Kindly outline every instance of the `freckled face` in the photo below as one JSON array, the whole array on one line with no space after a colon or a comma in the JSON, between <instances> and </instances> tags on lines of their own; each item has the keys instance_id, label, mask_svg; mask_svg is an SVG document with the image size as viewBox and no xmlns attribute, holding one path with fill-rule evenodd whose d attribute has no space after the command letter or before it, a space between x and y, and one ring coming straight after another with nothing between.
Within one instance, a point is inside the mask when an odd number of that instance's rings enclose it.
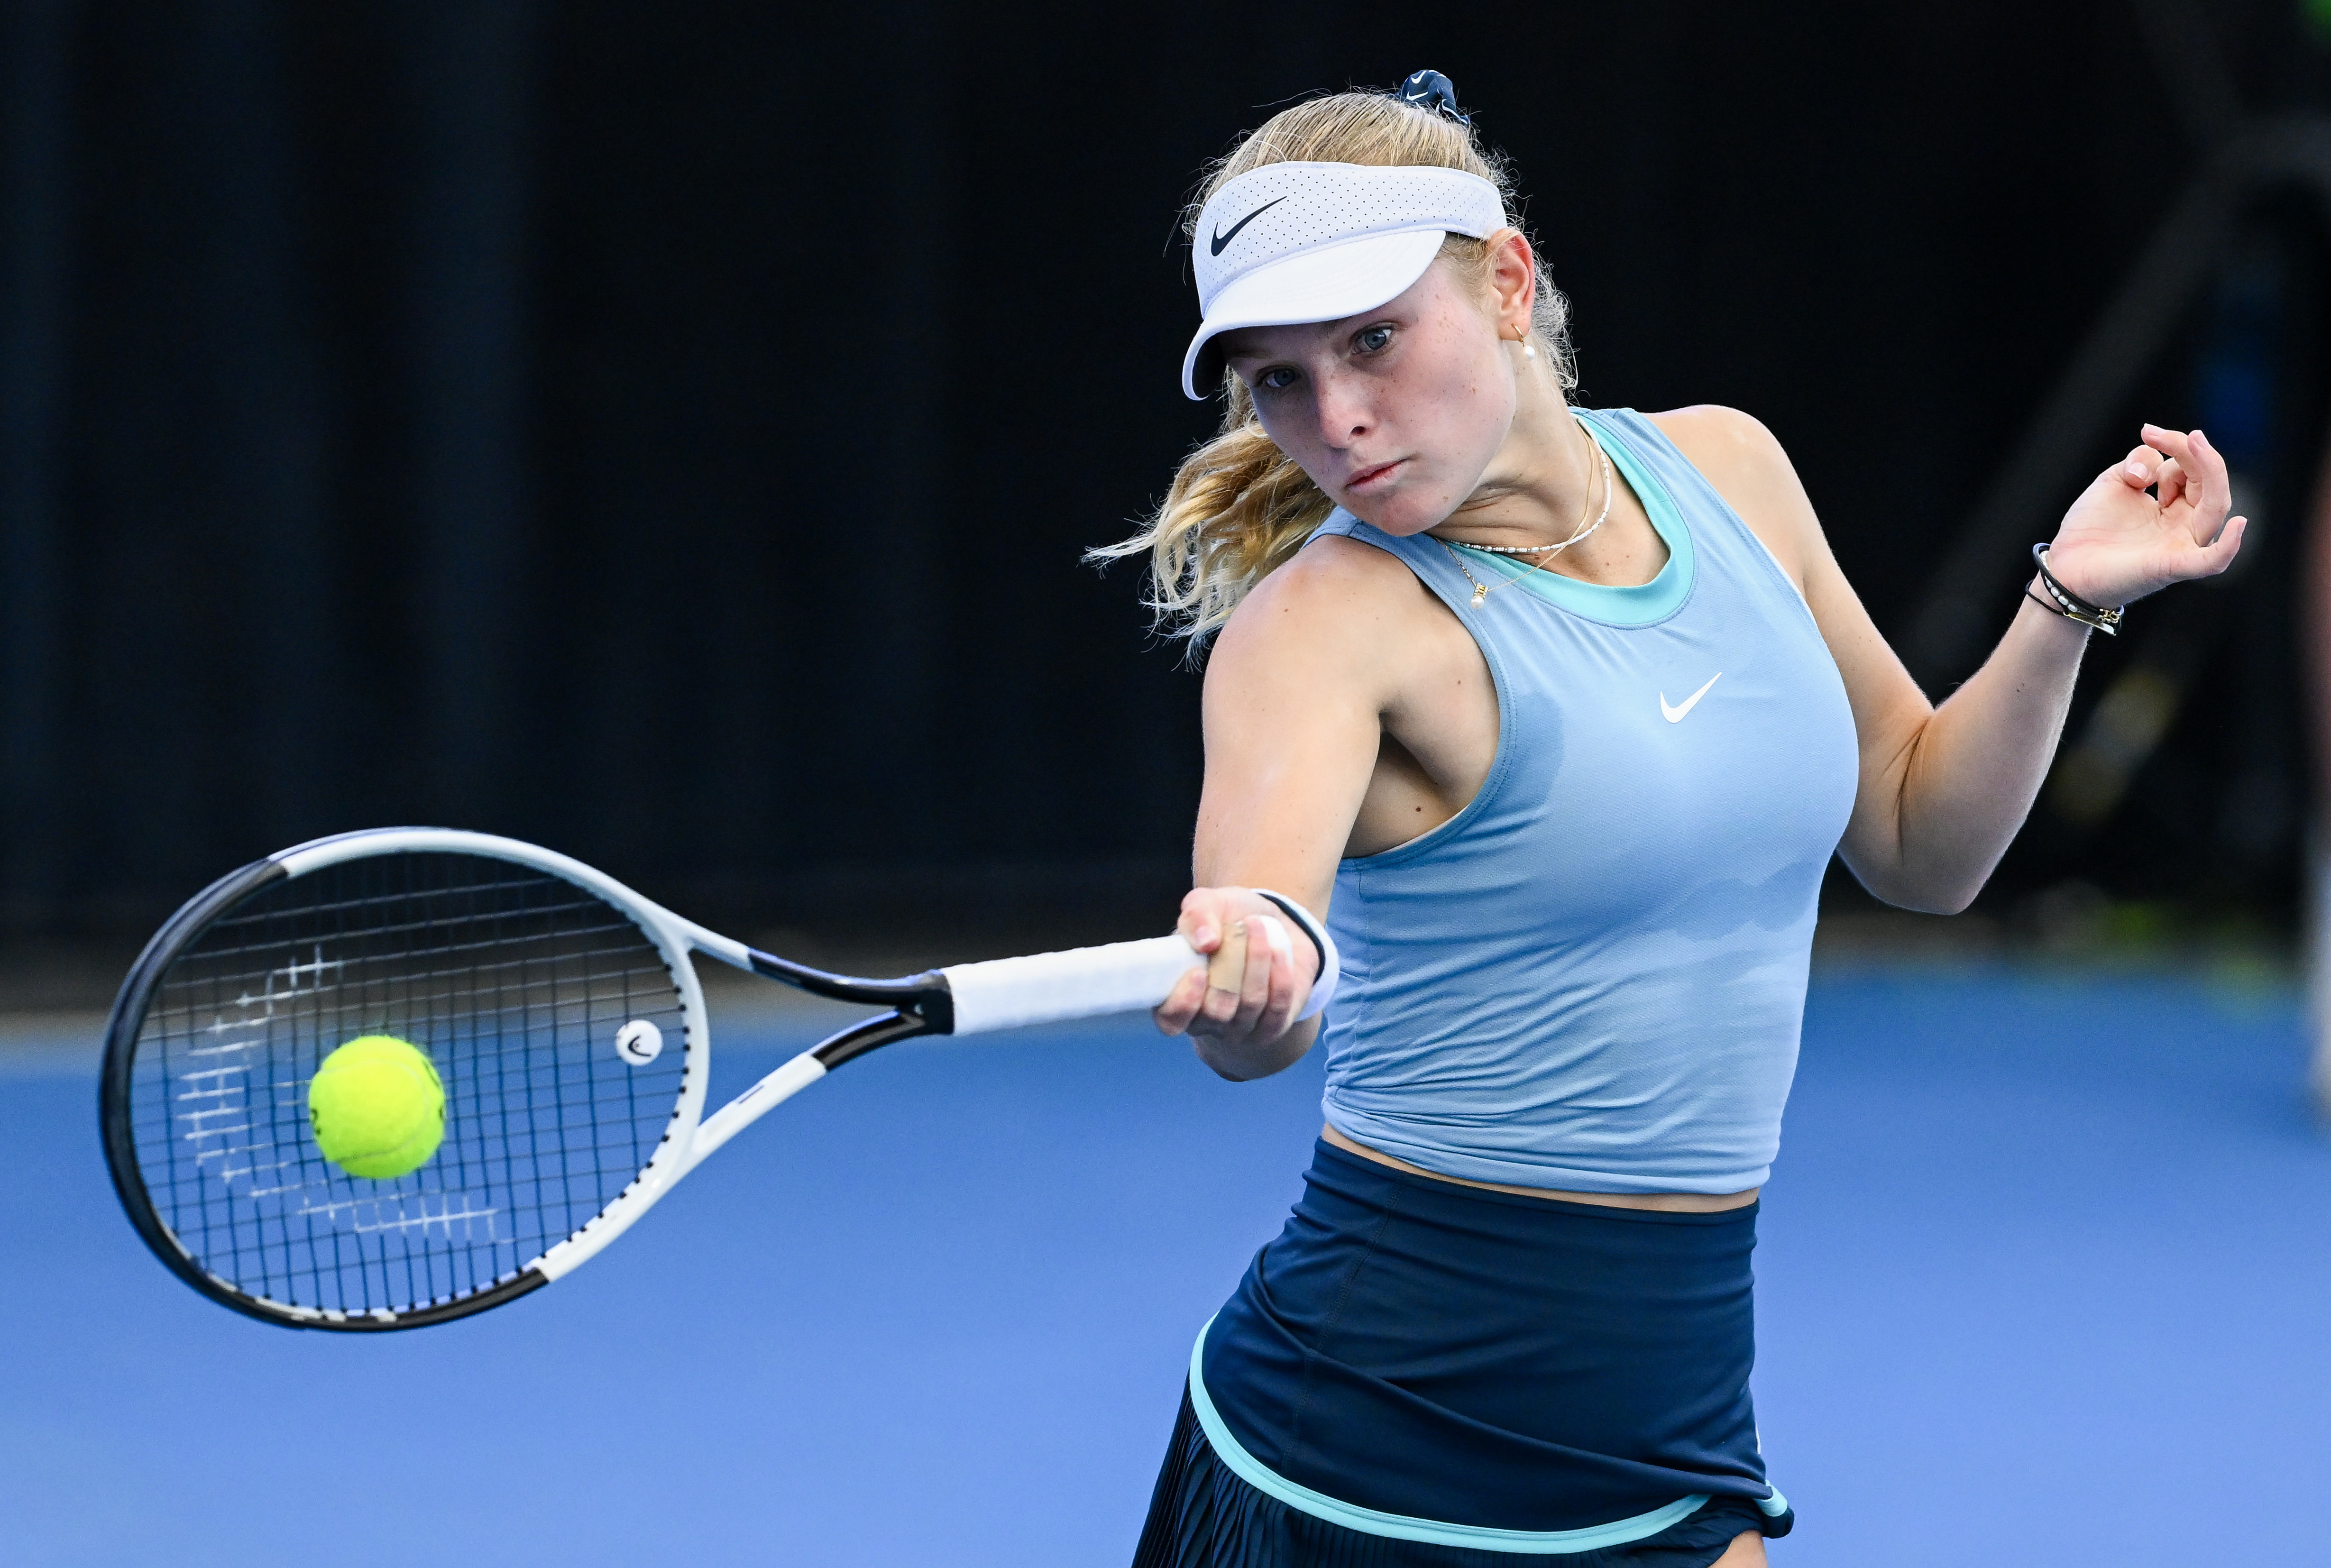
<instances>
[{"instance_id":1,"label":"freckled face","mask_svg":"<svg viewBox=\"0 0 2331 1568\"><path fill-rule=\"evenodd\" d=\"M1436 261L1409 290L1375 310L1334 322L1245 329L1224 337L1226 361L1247 384L1265 432L1330 498L1360 518L1393 535L1413 535L1440 524L1479 487L1512 427L1517 404L1516 381L1490 318L1444 262Z\"/></svg>"}]
</instances>

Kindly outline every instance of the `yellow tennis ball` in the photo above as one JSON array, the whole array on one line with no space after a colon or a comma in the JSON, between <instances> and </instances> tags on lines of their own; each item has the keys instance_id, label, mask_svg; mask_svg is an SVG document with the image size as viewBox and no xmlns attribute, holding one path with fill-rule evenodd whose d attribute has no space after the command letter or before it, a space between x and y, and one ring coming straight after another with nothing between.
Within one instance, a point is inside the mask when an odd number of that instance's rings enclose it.
<instances>
[{"instance_id":1,"label":"yellow tennis ball","mask_svg":"<svg viewBox=\"0 0 2331 1568\"><path fill-rule=\"evenodd\" d=\"M348 1041L324 1058L309 1087L309 1116L317 1144L326 1157L352 1175L378 1181L401 1176L421 1166L435 1154L443 1138L445 1098L442 1081L427 1055L409 1042L389 1035L368 1035Z\"/></svg>"}]
</instances>

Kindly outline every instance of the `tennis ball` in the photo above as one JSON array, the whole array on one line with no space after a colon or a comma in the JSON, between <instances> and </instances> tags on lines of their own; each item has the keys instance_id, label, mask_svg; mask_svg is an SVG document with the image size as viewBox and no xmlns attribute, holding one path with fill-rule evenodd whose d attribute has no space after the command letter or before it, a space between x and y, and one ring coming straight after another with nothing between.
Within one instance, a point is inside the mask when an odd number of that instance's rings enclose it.
<instances>
[{"instance_id":1,"label":"tennis ball","mask_svg":"<svg viewBox=\"0 0 2331 1568\"><path fill-rule=\"evenodd\" d=\"M309 1116L317 1144L325 1156L353 1176L381 1181L405 1174L427 1162L436 1152L443 1137L445 1098L442 1082L427 1055L409 1042L389 1035L367 1035L347 1041L324 1058L309 1087Z\"/></svg>"}]
</instances>

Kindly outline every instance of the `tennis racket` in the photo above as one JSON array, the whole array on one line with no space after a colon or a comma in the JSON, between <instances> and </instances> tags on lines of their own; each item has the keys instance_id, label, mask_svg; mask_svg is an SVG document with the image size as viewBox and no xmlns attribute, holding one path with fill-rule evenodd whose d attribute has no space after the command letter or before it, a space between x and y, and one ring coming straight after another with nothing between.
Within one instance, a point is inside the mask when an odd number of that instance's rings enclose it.
<instances>
[{"instance_id":1,"label":"tennis racket","mask_svg":"<svg viewBox=\"0 0 2331 1568\"><path fill-rule=\"evenodd\" d=\"M434 1325L503 1305L566 1276L620 1236L692 1168L772 1108L859 1056L917 1034L966 1035L1156 1006L1201 958L1179 936L949 967L895 980L835 975L758 951L684 919L576 860L512 840L443 829L387 829L337 835L286 850L224 878L187 902L151 941L127 978L109 1022L100 1097L104 1146L116 1190L138 1232L171 1271L210 1299L272 1324L374 1332ZM310 1133L306 1089L324 1055L367 1033L396 1035L427 1052L446 1089L445 1139L426 1164L392 1181L356 1178L325 1158ZM786 1062L713 1114L704 1115L710 1045L695 953L820 995L885 1009Z\"/></svg>"}]
</instances>

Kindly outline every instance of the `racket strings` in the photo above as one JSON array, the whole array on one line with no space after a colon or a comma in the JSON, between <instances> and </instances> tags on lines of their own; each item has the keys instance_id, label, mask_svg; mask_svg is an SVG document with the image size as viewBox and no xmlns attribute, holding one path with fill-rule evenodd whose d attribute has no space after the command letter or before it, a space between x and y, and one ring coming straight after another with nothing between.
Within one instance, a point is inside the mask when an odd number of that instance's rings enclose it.
<instances>
[{"instance_id":1,"label":"racket strings","mask_svg":"<svg viewBox=\"0 0 2331 1568\"><path fill-rule=\"evenodd\" d=\"M499 964L483 964L471 967L414 971L409 983L415 986L429 981L447 981L444 989L433 993L413 990L404 998L406 1006L459 1003L474 993L475 981L490 977L498 968L520 972L535 965L532 960L515 960ZM610 963L605 969L606 979L623 973L644 982L668 979L668 971L659 959L649 965L634 965L626 970ZM629 949L610 947L603 949L577 951L566 956L580 962L626 959L634 955ZM556 982L546 977L521 981L519 984L547 992L556 988ZM224 1034L242 1026L213 1024L213 1031ZM568 1006L583 1006L580 1000L569 998ZM499 942L491 945L501 948L509 944ZM184 985L184 981L165 984Z\"/></svg>"},{"instance_id":2,"label":"racket strings","mask_svg":"<svg viewBox=\"0 0 2331 1568\"><path fill-rule=\"evenodd\" d=\"M202 933L169 964L142 1023L130 1075L130 1107L139 1173L157 1214L195 1263L237 1290L297 1309L357 1315L442 1303L507 1279L613 1202L652 1156L669 1126L686 1075L685 1020L676 980L653 945L620 909L549 874L473 855L401 854L352 861L272 885ZM446 1089L446 1133L438 1153L412 1174L384 1182L355 1178L323 1158L307 1121L306 1090L320 1060L347 1040L376 1032L407 1040L429 1054ZM614 1048L617 1031L640 1019L669 1035L671 1048L644 1065L628 1063Z\"/></svg>"},{"instance_id":3,"label":"racket strings","mask_svg":"<svg viewBox=\"0 0 2331 1568\"><path fill-rule=\"evenodd\" d=\"M442 923L423 917L399 922L366 923L363 927L370 936L384 939L432 929ZM434 954L453 954L497 945L500 938L487 937L463 941L449 941L434 946L415 945L409 956L418 957ZM560 905L547 905L529 913L545 917L588 912L601 916L614 915L611 907L595 899ZM215 947L205 946L206 954L223 959L248 952L272 950L274 944L263 936L251 942L240 944L224 940ZM242 926L265 926L262 917L241 916L221 920L209 928L224 936ZM570 935L580 935L595 929L614 932L638 929L618 915L599 927L578 927ZM392 900L376 898L345 901L342 908L380 910L392 905ZM339 911L312 911L318 917Z\"/></svg>"}]
</instances>

